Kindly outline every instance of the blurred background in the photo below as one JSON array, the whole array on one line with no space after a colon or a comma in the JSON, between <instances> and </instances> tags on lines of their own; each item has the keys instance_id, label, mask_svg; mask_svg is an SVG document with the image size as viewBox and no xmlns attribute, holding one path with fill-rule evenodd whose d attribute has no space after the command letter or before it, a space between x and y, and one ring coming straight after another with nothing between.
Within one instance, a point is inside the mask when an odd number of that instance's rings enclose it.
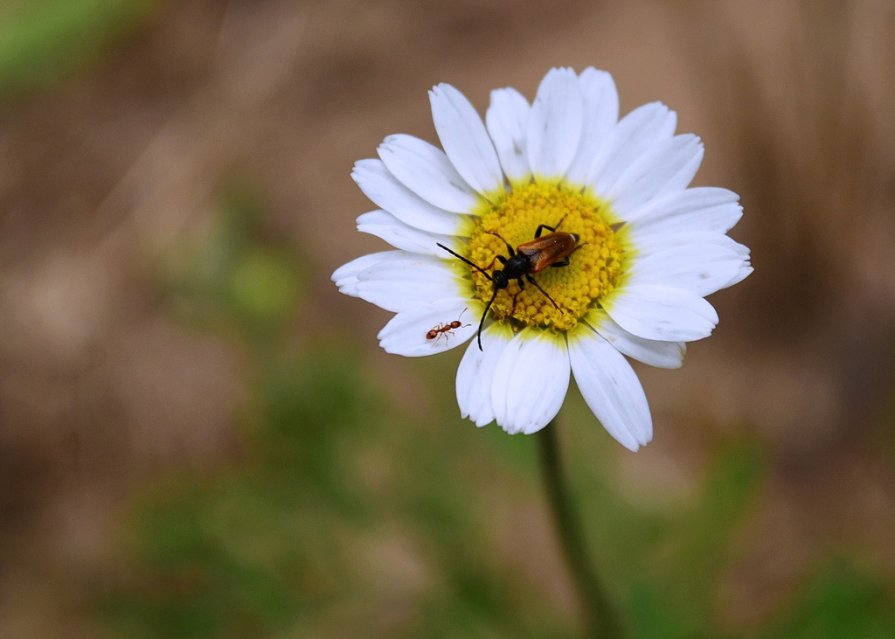
<instances>
[{"instance_id":1,"label":"blurred background","mask_svg":"<svg viewBox=\"0 0 895 639\"><path fill-rule=\"evenodd\" d=\"M206 0L5 0L0 5L0 637L577 637L580 618L542 497L533 441L459 419L452 387L461 349L420 361L387 356L374 337L390 315L361 301L340 296L328 278L334 267L384 245L354 231L354 217L372 208L348 177L354 160L372 156L384 135L402 131L435 141L425 90L443 80L458 86L483 113L492 87L515 86L530 98L551 66L597 66L615 75L624 112L658 98L679 112L679 130L700 133L708 151L696 183L739 191L746 213L731 235L752 248L756 273L738 287L712 296L722 320L712 339L691 345L683 370L638 369L653 409L656 439L635 456L608 438L573 390L561 415L560 436L590 546L635 638L895 637L895 4L891 0L554 2Z\"/></svg>"}]
</instances>

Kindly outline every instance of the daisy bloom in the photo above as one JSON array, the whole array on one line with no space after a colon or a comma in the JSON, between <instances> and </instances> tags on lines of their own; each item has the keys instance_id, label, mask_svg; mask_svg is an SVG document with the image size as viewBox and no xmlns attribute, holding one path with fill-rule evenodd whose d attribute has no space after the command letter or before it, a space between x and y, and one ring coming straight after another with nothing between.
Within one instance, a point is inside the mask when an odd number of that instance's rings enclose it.
<instances>
[{"instance_id":1,"label":"daisy bloom","mask_svg":"<svg viewBox=\"0 0 895 639\"><path fill-rule=\"evenodd\" d=\"M743 215L736 193L722 188L688 187L702 160L704 146L695 134L675 135L676 114L660 102L643 105L619 119L617 90L610 74L589 67L580 74L564 67L547 72L531 104L513 88L493 90L484 123L470 102L453 85L441 84L429 91L434 124L442 149L404 133L385 137L376 159L360 160L351 175L365 195L379 208L357 218L358 230L381 238L397 249L363 256L337 269L332 278L341 291L396 313L377 336L386 352L407 356L431 355L468 343L455 380L460 412L481 427L495 420L508 433L535 433L559 413L572 374L589 408L613 437L632 451L652 440L652 421L644 391L626 356L659 368L681 367L686 342L708 337L719 318L704 296L737 283L750 274L749 249L725 235ZM505 263L518 248L533 241L540 228L540 238L559 241L565 250L558 258L541 249L520 262L524 272L514 271ZM509 282L496 275L506 269Z\"/></svg>"}]
</instances>

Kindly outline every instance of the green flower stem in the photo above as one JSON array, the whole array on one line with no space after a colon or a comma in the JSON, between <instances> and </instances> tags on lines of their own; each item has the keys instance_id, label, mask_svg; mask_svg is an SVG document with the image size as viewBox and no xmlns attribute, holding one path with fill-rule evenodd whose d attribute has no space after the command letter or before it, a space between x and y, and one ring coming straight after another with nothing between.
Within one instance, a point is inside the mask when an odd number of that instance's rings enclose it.
<instances>
[{"instance_id":1,"label":"green flower stem","mask_svg":"<svg viewBox=\"0 0 895 639\"><path fill-rule=\"evenodd\" d=\"M557 428L555 419L536 435L538 446L541 470L549 504L564 556L579 596L586 620L587 637L594 639L617 639L625 636L616 610L596 573L584 543L580 522L572 507L562 471L562 466L556 432Z\"/></svg>"}]
</instances>

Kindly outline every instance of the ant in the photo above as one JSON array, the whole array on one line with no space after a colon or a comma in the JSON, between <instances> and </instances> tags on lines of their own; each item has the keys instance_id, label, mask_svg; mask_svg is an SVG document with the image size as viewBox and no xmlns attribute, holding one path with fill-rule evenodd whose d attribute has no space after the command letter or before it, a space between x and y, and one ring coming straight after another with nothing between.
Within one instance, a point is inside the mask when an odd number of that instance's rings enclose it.
<instances>
[{"instance_id":1,"label":"ant","mask_svg":"<svg viewBox=\"0 0 895 639\"><path fill-rule=\"evenodd\" d=\"M445 324L440 323L428 331L425 336L427 340L437 340L440 336L444 335L447 340L450 333L455 329L463 327L464 328L470 326L469 324L461 325L460 318L466 310L465 308L458 317L458 319Z\"/></svg>"},{"instance_id":2,"label":"ant","mask_svg":"<svg viewBox=\"0 0 895 639\"><path fill-rule=\"evenodd\" d=\"M492 268L498 260L504 269L494 269L491 274L468 259L438 242L437 245L484 275L492 284L492 295L486 306L481 318L477 334L478 347L482 351L481 335L485 319L499 291L507 288L511 280L517 280L521 292L524 288L523 278L536 287L556 308L560 308L549 294L536 282L533 275L549 267L561 267L569 265L569 256L582 245L578 245L579 235L556 230L564 220L560 219L555 228L541 223L535 231L535 239L521 244L515 249L502 237L495 233L490 233L503 241L506 246L509 258L497 254L487 268ZM544 229L550 230L549 234L540 237Z\"/></svg>"}]
</instances>

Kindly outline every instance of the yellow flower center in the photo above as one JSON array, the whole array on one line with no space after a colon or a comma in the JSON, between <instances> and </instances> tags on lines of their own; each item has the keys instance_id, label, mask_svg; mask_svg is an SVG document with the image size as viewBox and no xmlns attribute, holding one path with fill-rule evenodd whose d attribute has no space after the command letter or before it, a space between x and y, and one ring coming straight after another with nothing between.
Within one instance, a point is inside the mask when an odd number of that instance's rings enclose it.
<instances>
[{"instance_id":1,"label":"yellow flower center","mask_svg":"<svg viewBox=\"0 0 895 639\"><path fill-rule=\"evenodd\" d=\"M489 313L494 320L509 320L517 330L527 326L550 327L564 331L572 329L585 314L619 285L631 255L626 226L614 223L609 205L588 191L558 183L533 183L515 184L511 190L485 205L477 212L478 218L469 241L469 259L492 275L506 268L497 257L511 258L506 242L516 250L528 247L539 252L529 258L525 267L543 291L527 281L523 273L524 290L518 279L512 280L507 288L498 290ZM476 296L487 304L494 292L493 283L480 273L472 269L472 279ZM537 242L535 235L539 225L551 226L558 232L577 236L577 242L571 237L561 236L559 244ZM544 227L540 239L547 238L553 231ZM558 262L563 262L562 253L568 258L568 265L559 267Z\"/></svg>"}]
</instances>

